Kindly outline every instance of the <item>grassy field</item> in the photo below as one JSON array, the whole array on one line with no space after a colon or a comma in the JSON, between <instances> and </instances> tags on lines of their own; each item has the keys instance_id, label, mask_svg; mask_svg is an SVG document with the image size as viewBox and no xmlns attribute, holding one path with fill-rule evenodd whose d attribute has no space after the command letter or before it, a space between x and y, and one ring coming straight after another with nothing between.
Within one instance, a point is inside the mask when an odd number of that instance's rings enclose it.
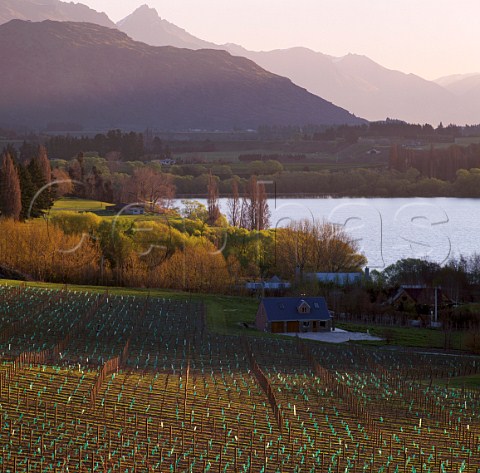
<instances>
[{"instance_id":1,"label":"grassy field","mask_svg":"<svg viewBox=\"0 0 480 473\"><path fill-rule=\"evenodd\" d=\"M108 203L104 202L87 199L71 198L61 198L56 200L50 212L66 211L87 212L93 212L104 211L108 205L113 205Z\"/></svg>"},{"instance_id":2,"label":"grassy field","mask_svg":"<svg viewBox=\"0 0 480 473\"><path fill-rule=\"evenodd\" d=\"M480 389L480 374L469 376L461 376L447 380L443 379L436 379L435 384L442 386L447 386L451 388Z\"/></svg>"},{"instance_id":3,"label":"grassy field","mask_svg":"<svg viewBox=\"0 0 480 473\"><path fill-rule=\"evenodd\" d=\"M372 147L369 145L353 145L337 154L333 153L320 151L310 152L298 152L293 150L280 152L266 149L257 149L249 151L225 151L199 152L183 153L175 154L175 158L179 160L188 161L196 159L200 159L206 164L216 164L221 163L228 164L234 173L247 173L249 162L241 162L237 159L242 155L261 155L269 159L276 160L278 156L301 155L305 156L305 160L299 160L299 163L282 163L285 170L297 170L297 166L300 166L300 171L303 166L308 165L313 170L322 170L326 169L339 170L352 166L352 162L343 162L344 158L355 159L354 167L372 167L384 162L385 158L379 157L375 160L377 164L372 163L372 158L366 154L366 151Z\"/></svg>"},{"instance_id":4,"label":"grassy field","mask_svg":"<svg viewBox=\"0 0 480 473\"><path fill-rule=\"evenodd\" d=\"M391 345L407 347L442 349L445 347L445 331L424 328L404 327L380 326L346 323L337 323L336 326L346 330L360 332L368 332L372 335L384 338L384 340L378 341L361 341L355 342L363 345L374 346L382 346ZM465 332L454 332L449 335L449 349L460 350L465 350L464 343Z\"/></svg>"}]
</instances>

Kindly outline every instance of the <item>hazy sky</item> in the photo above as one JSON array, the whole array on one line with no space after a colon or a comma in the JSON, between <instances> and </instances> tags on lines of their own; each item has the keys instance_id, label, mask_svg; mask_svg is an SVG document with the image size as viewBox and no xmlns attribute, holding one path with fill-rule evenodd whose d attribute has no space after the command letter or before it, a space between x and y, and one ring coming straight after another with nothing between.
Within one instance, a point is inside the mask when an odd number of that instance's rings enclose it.
<instances>
[{"instance_id":1,"label":"hazy sky","mask_svg":"<svg viewBox=\"0 0 480 473\"><path fill-rule=\"evenodd\" d=\"M147 0L74 0L98 10L106 12L112 20L118 21L143 4L156 8L161 17L183 28L202 39L217 43L233 42L253 50L267 50L297 46L304 46L333 56L341 56L350 52L365 55L387 67L417 74L428 79L456 73L480 72L480 0Z\"/></svg>"}]
</instances>

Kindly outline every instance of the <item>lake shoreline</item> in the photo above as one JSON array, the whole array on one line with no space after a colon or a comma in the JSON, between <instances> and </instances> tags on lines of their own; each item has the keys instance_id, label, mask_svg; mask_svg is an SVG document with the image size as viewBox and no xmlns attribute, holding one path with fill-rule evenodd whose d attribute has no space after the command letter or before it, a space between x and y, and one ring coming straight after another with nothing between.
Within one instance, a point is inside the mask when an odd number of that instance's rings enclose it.
<instances>
[{"instance_id":1,"label":"lake shoreline","mask_svg":"<svg viewBox=\"0 0 480 473\"><path fill-rule=\"evenodd\" d=\"M350 197L332 198L280 198L268 198L270 213L270 228L284 227L296 221L307 220L313 223L325 221L339 225L356 241L360 252L367 257L369 267L373 269L381 269L401 259L410 258L420 258L443 264L453 257L463 256L467 257L480 252L480 245L477 237L480 233L480 210L479 199L459 197L359 198ZM228 217L228 198L219 198L220 211ZM173 205L182 208L182 199L176 199ZM195 199L206 206L206 199Z\"/></svg>"}]
</instances>

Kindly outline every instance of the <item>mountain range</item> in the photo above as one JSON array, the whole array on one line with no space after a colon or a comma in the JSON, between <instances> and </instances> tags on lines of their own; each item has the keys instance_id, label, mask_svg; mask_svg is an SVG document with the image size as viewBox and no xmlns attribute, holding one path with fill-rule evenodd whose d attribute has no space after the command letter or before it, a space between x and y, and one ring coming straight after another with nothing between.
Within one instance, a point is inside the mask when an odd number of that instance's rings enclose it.
<instances>
[{"instance_id":1,"label":"mountain range","mask_svg":"<svg viewBox=\"0 0 480 473\"><path fill-rule=\"evenodd\" d=\"M382 120L388 117L404 120L411 123L464 123L473 121L473 110L467 110L462 100L440 85L417 76L385 68L365 56L350 54L343 57L333 57L304 48L296 48L263 52L253 52L229 45L228 51L247 57L268 70L290 78L294 82L315 94L370 120Z\"/></svg>"},{"instance_id":2,"label":"mountain range","mask_svg":"<svg viewBox=\"0 0 480 473\"><path fill-rule=\"evenodd\" d=\"M235 55L247 57L269 71L290 78L293 82L315 94L369 120L382 120L388 117L400 119L414 123L427 123L438 124L439 122L460 124L480 122L480 113L477 106L480 102L480 87L473 87L466 93L456 91L456 87L461 88L458 82L474 81L474 77L480 78L480 74L467 77L459 76L446 86L440 81L428 81L416 75L388 69L382 66L365 56L350 54L343 57L334 57L301 47L263 52L250 51L236 44L219 45L199 39L160 17L155 9L143 5L118 23L117 27L136 40L159 46L170 45L195 49L224 49Z\"/></svg>"},{"instance_id":3,"label":"mountain range","mask_svg":"<svg viewBox=\"0 0 480 473\"><path fill-rule=\"evenodd\" d=\"M149 127L174 130L191 129L214 129L255 128L262 125L326 124L356 124L364 122L347 112L293 84L289 79L270 73L246 58L233 56L226 51L206 49L196 50L171 47L156 47L135 41L119 30L89 23L45 21L35 22L13 20L0 26L0 63L2 67L2 85L0 89L1 119L4 125L43 127L46 120L57 123L78 123L91 128L117 128L139 130Z\"/></svg>"},{"instance_id":4,"label":"mountain range","mask_svg":"<svg viewBox=\"0 0 480 473\"><path fill-rule=\"evenodd\" d=\"M0 25L8 22L13 19L27 20L36 22L46 20L84 22L89 22L108 27L115 27L115 25L108 17L105 13L100 13L80 3L68 3L57 0L1 0L0 5Z\"/></svg>"},{"instance_id":5,"label":"mountain range","mask_svg":"<svg viewBox=\"0 0 480 473\"><path fill-rule=\"evenodd\" d=\"M461 100L462 103L467 104L469 107L477 112L475 116L478 117L480 107L480 73L473 73L469 74L461 74L453 76L449 76L438 79L436 82L448 90ZM479 117L476 123L480 122Z\"/></svg>"},{"instance_id":6,"label":"mountain range","mask_svg":"<svg viewBox=\"0 0 480 473\"><path fill-rule=\"evenodd\" d=\"M117 28L136 40L155 46L171 46L196 50L202 49L225 50L236 56L246 57L267 70L290 79L296 84L314 94L369 120L382 120L388 117L415 123L430 123L434 125L440 123L472 124L480 122L480 74L451 76L433 81L426 80L418 76L388 69L364 56L350 54L343 57L334 57L302 47L262 52L249 51L236 44L219 45L199 39L181 28L160 17L155 9L143 5L115 25L106 16L80 4L66 3L59 0L4 0L0 6L0 24L16 17L36 21L47 18L57 20L84 21Z\"/></svg>"}]
</instances>

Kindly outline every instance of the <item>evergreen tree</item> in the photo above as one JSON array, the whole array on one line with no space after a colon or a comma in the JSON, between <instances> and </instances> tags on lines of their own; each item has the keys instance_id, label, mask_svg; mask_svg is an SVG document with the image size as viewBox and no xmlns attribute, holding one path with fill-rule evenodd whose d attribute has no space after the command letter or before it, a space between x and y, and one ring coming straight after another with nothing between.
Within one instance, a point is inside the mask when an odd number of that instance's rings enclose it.
<instances>
[{"instance_id":1,"label":"evergreen tree","mask_svg":"<svg viewBox=\"0 0 480 473\"><path fill-rule=\"evenodd\" d=\"M21 163L27 163L32 159L34 158L37 152L37 148L34 144L30 142L24 141L21 147L20 148L20 158L19 158Z\"/></svg>"},{"instance_id":2,"label":"evergreen tree","mask_svg":"<svg viewBox=\"0 0 480 473\"><path fill-rule=\"evenodd\" d=\"M36 218L41 216L52 207L54 199L53 194L50 187L44 188L47 184L44 173L39 164L39 160L36 158L31 160L27 167L33 189L34 195L32 199L28 204L28 208L26 210L28 218Z\"/></svg>"},{"instance_id":3,"label":"evergreen tree","mask_svg":"<svg viewBox=\"0 0 480 473\"><path fill-rule=\"evenodd\" d=\"M29 213L30 204L34 198L36 192L33 184L31 178L30 174L26 165L20 163L17 167L19 176L21 193L21 202L22 208L20 217L23 221L29 217L28 213Z\"/></svg>"},{"instance_id":4,"label":"evergreen tree","mask_svg":"<svg viewBox=\"0 0 480 473\"><path fill-rule=\"evenodd\" d=\"M17 220L20 218L22 208L20 184L19 176L13 160L9 153L4 153L2 159L2 164L0 172L0 207L2 211L2 215Z\"/></svg>"}]
</instances>

